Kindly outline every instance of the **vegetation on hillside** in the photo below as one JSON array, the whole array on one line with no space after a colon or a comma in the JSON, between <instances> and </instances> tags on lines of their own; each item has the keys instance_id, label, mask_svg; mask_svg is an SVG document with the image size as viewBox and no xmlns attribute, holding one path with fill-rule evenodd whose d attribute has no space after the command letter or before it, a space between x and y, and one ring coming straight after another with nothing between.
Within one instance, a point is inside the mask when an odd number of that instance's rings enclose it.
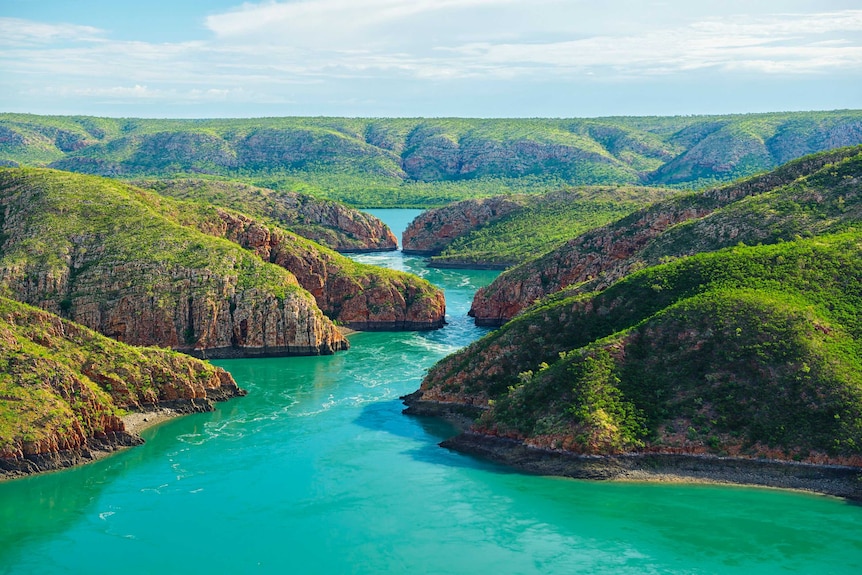
<instances>
[{"instance_id":1,"label":"vegetation on hillside","mask_svg":"<svg viewBox=\"0 0 862 575\"><path fill-rule=\"evenodd\" d=\"M688 257L637 272L599 293L550 296L488 336L439 363L429 373L422 387L426 398L460 402L484 401L492 405L477 424L480 431L520 438L537 445L587 453L616 453L635 450L815 458L825 453L836 461L862 455L862 266L862 236L858 231L766 246L740 247Z\"/></svg>"},{"instance_id":2,"label":"vegetation on hillside","mask_svg":"<svg viewBox=\"0 0 862 575\"><path fill-rule=\"evenodd\" d=\"M397 248L397 240L385 224L370 214L364 213L337 202L288 191L276 191L237 182L197 179L175 180L140 180L133 183L156 191L160 194L184 200L191 200L228 208L254 216L258 219L286 228L299 235L341 252L362 251L393 250Z\"/></svg>"},{"instance_id":3,"label":"vegetation on hillside","mask_svg":"<svg viewBox=\"0 0 862 575\"><path fill-rule=\"evenodd\" d=\"M478 265L504 268L526 262L552 250L574 236L618 219L645 205L679 193L671 189L624 187L592 187L526 196L508 196L509 200L517 198L524 208L479 226L456 238L437 255L430 257L431 265ZM460 202L440 209L459 211Z\"/></svg>"},{"instance_id":4,"label":"vegetation on hillside","mask_svg":"<svg viewBox=\"0 0 862 575\"><path fill-rule=\"evenodd\" d=\"M569 185L637 184L700 187L767 170L798 156L838 146L862 143L862 111L838 111L711 116L569 119L424 119L286 118L201 120L160 120L38 116L18 114L0 114L0 160L117 177L205 177L237 179L263 187L299 191L367 207L428 207L466 198L494 195L504 192L547 192Z\"/></svg>"},{"instance_id":5,"label":"vegetation on hillside","mask_svg":"<svg viewBox=\"0 0 862 575\"><path fill-rule=\"evenodd\" d=\"M225 239L215 238L163 215L149 199L160 197L105 178L41 169L0 169L0 205L3 215L0 260L0 291L127 342L165 346L183 350L258 347L272 345L327 346L341 337L292 274ZM306 332L315 336L305 342ZM264 314L272 316L268 326Z\"/></svg>"},{"instance_id":6,"label":"vegetation on hillside","mask_svg":"<svg viewBox=\"0 0 862 575\"><path fill-rule=\"evenodd\" d=\"M574 237L558 248L530 262L510 269L476 294L471 313L487 322L510 318L537 299L560 290L581 291L604 287L632 271L678 257L745 243L750 244L771 243L839 231L858 225L862 212L859 183L862 179L862 147L856 146L810 155L788 163L774 171L703 192L685 194L658 202L602 227L592 229Z\"/></svg>"},{"instance_id":7,"label":"vegetation on hillside","mask_svg":"<svg viewBox=\"0 0 862 575\"><path fill-rule=\"evenodd\" d=\"M241 393L224 370L181 354L162 349L133 347L112 340L41 310L4 298L0 298L0 436L0 458L13 458L84 447L89 438L106 438L108 434L124 431L118 418L129 410L145 408L180 399L206 401L208 397L220 400Z\"/></svg>"}]
</instances>

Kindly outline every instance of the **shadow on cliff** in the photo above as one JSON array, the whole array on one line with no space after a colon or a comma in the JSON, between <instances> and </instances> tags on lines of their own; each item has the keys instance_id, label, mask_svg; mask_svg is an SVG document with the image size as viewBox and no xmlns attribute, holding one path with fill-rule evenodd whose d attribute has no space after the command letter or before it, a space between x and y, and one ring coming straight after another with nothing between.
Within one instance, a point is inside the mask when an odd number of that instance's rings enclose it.
<instances>
[{"instance_id":1,"label":"shadow on cliff","mask_svg":"<svg viewBox=\"0 0 862 575\"><path fill-rule=\"evenodd\" d=\"M415 460L430 463L458 467L476 469L503 474L514 474L519 472L505 466L440 447L439 443L458 434L458 430L452 425L438 418L401 414L404 406L400 398L367 404L355 420L356 424L370 430L381 431L412 440L417 446L404 452Z\"/></svg>"}]
</instances>

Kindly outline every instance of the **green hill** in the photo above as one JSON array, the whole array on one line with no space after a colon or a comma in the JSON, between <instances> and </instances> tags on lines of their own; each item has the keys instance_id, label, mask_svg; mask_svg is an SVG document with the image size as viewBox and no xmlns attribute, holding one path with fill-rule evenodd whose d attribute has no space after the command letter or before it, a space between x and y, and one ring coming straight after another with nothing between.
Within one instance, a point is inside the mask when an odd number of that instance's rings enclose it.
<instances>
[{"instance_id":1,"label":"green hill","mask_svg":"<svg viewBox=\"0 0 862 575\"><path fill-rule=\"evenodd\" d=\"M508 195L476 200L466 200L424 212L414 220L403 234L403 246L405 253L431 256L428 263L433 267L488 267L503 269L526 262L552 250L578 234L618 219L645 205L681 193L671 189L618 186L614 187L587 187L534 195Z\"/></svg>"},{"instance_id":2,"label":"green hill","mask_svg":"<svg viewBox=\"0 0 862 575\"><path fill-rule=\"evenodd\" d=\"M160 194L180 199L193 200L233 209L271 222L322 245L343 253L395 250L397 246L396 238L385 224L371 215L351 208L341 203L288 191L276 191L231 181L182 179L178 180L141 180L132 183L156 191Z\"/></svg>"},{"instance_id":3,"label":"green hill","mask_svg":"<svg viewBox=\"0 0 862 575\"><path fill-rule=\"evenodd\" d=\"M471 346L436 364L410 402L419 405L431 402L487 407L473 429L479 433L513 438L531 445L588 454L634 452L695 453L862 463L862 239L858 231L766 246L738 247L692 256L637 272L602 291L569 295L561 293L545 300Z\"/></svg>"},{"instance_id":4,"label":"green hill","mask_svg":"<svg viewBox=\"0 0 862 575\"><path fill-rule=\"evenodd\" d=\"M202 120L121 119L0 114L0 163L48 167L122 178L187 176L236 179L263 187L309 193L367 207L431 207L462 199L512 193L553 191L571 185L674 185L696 188L769 170L795 157L839 146L862 143L862 111L833 111L714 116L601 118L593 119L433 119L285 118Z\"/></svg>"},{"instance_id":5,"label":"green hill","mask_svg":"<svg viewBox=\"0 0 862 575\"><path fill-rule=\"evenodd\" d=\"M471 311L478 323L499 324L515 315L538 299L561 290L591 290L604 287L633 271L674 258L744 243L750 244L771 243L839 231L858 224L862 215L858 182L862 176L862 147L857 146L811 155L791 162L771 172L700 193L691 193L656 203L610 224L587 231L537 259L507 271L476 294Z\"/></svg>"},{"instance_id":6,"label":"green hill","mask_svg":"<svg viewBox=\"0 0 862 575\"><path fill-rule=\"evenodd\" d=\"M226 371L190 357L162 349L133 347L116 342L80 326L38 309L0 297L0 457L0 475L11 475L66 467L95 457L98 453L141 442L140 438L128 434L121 419L126 410L148 409L159 406L186 412L212 410L212 402L244 394Z\"/></svg>"},{"instance_id":7,"label":"green hill","mask_svg":"<svg viewBox=\"0 0 862 575\"><path fill-rule=\"evenodd\" d=\"M278 228L265 225L239 213L198 203L182 202L107 179L43 169L0 169L0 204L4 209L0 263L0 286L16 298L60 314L117 339L141 345L160 345L204 356L258 355L328 353L346 347L346 341L317 305L317 300L332 318L361 328L430 329L442 323L444 305L442 294L425 281L403 273L358 264L330 250ZM373 309L379 298L387 301Z\"/></svg>"}]
</instances>

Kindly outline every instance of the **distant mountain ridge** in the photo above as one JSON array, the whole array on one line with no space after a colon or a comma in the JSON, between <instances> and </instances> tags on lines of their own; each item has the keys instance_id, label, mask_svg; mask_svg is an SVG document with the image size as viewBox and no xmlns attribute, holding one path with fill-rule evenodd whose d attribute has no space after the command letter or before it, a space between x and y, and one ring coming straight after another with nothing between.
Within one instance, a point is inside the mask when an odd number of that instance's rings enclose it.
<instances>
[{"instance_id":1,"label":"distant mountain ridge","mask_svg":"<svg viewBox=\"0 0 862 575\"><path fill-rule=\"evenodd\" d=\"M522 192L524 187L549 191L565 185L621 184L702 186L766 171L802 155L862 142L862 111L799 112L719 116L597 118L593 119L449 119L275 118L208 120L166 120L0 114L0 163L45 166L86 173L125 178L205 175L234 178L281 189L301 188L357 205L441 205L451 200L498 193L503 188Z\"/></svg>"}]
</instances>

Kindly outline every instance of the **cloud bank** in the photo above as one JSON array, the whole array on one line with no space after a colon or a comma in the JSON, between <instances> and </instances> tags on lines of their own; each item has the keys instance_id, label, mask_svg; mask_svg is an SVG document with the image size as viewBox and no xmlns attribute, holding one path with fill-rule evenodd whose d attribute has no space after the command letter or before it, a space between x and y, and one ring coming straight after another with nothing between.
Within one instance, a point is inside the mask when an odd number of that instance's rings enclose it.
<instances>
[{"instance_id":1,"label":"cloud bank","mask_svg":"<svg viewBox=\"0 0 862 575\"><path fill-rule=\"evenodd\" d=\"M446 84L496 82L523 91L536 82L570 83L573 88L603 83L634 83L703 72L721 75L731 81L746 74L791 78L835 74L858 78L862 70L862 10L844 7L825 11L813 2L762 2L754 13L741 2L725 2L721 13L709 2L691 7L688 3L614 0L597 7L592 1L548 0L296 0L281 2L247 3L230 10L200 18L211 36L203 40L167 43L112 40L110 31L78 24L54 24L17 18L0 18L0 87L33 97L62 94L117 99L274 102L295 102L309 92L302 87L328 85L341 92L353 85L361 99L380 99L384 94L368 93L372 85L401 86L402 93L417 89L444 90ZM790 4L794 11L778 10L778 6Z\"/></svg>"}]
</instances>

